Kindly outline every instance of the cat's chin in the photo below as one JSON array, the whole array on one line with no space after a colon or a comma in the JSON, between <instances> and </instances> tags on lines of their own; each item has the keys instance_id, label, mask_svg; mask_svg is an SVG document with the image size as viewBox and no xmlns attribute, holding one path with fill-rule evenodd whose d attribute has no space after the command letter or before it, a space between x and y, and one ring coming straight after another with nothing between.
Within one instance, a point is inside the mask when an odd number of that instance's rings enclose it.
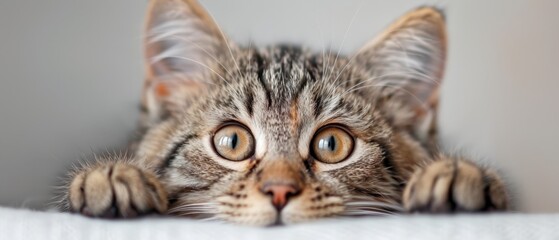
<instances>
[{"instance_id":1,"label":"cat's chin","mask_svg":"<svg viewBox=\"0 0 559 240\"><path fill-rule=\"evenodd\" d=\"M285 225L285 224L281 218L279 218L277 214L272 215L266 214L253 214L255 215L240 217L232 218L228 217L220 218L223 220L230 223L240 225L258 227L263 227L274 226Z\"/></svg>"},{"instance_id":2,"label":"cat's chin","mask_svg":"<svg viewBox=\"0 0 559 240\"><path fill-rule=\"evenodd\" d=\"M230 223L240 225L258 227L269 227L289 225L319 220L338 215L338 214L332 212L328 213L324 213L318 214L314 213L281 211L281 212L273 211L275 212L263 212L233 217L227 215L217 214L216 219L218 219Z\"/></svg>"},{"instance_id":3,"label":"cat's chin","mask_svg":"<svg viewBox=\"0 0 559 240\"><path fill-rule=\"evenodd\" d=\"M260 214L255 214L249 217L231 218L225 219L221 219L229 222L241 225L259 227L269 227L290 225L302 223L315 221L331 217L338 216L338 211L322 212L321 213L300 211L296 212L286 211L277 212L277 211L273 214L266 213Z\"/></svg>"},{"instance_id":4,"label":"cat's chin","mask_svg":"<svg viewBox=\"0 0 559 240\"><path fill-rule=\"evenodd\" d=\"M307 218L299 216L291 216L289 215L285 216L281 213L276 215L276 217L262 216L261 217L255 216L250 218L232 219L223 219L227 222L234 224L247 226L258 227L272 227L290 225L322 219L323 218L315 218L309 217Z\"/></svg>"}]
</instances>

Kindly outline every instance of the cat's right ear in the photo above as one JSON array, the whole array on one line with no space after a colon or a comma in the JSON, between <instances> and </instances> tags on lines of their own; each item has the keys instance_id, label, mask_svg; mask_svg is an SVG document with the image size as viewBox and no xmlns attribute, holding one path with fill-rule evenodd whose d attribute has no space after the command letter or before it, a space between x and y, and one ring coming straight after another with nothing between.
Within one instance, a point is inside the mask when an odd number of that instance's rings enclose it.
<instances>
[{"instance_id":1,"label":"cat's right ear","mask_svg":"<svg viewBox=\"0 0 559 240\"><path fill-rule=\"evenodd\" d=\"M381 110L392 123L400 129L408 129L417 137L426 142L436 142L436 120L440 85L444 72L447 47L447 38L445 18L442 10L432 7L420 7L405 14L393 23L376 38L367 44L354 55L355 62L369 77L365 82L370 86L367 94L373 98L376 103L382 104Z\"/></svg>"},{"instance_id":2,"label":"cat's right ear","mask_svg":"<svg viewBox=\"0 0 559 240\"><path fill-rule=\"evenodd\" d=\"M148 8L146 24L144 45L146 72L146 78L142 100L143 111L145 109L148 124L159 120L174 111L181 111L188 105L190 101L206 91L216 77L222 75L223 70L218 62L218 56L223 48L231 45L223 34L210 15L205 11L201 5L194 0L151 0Z\"/></svg>"}]
</instances>

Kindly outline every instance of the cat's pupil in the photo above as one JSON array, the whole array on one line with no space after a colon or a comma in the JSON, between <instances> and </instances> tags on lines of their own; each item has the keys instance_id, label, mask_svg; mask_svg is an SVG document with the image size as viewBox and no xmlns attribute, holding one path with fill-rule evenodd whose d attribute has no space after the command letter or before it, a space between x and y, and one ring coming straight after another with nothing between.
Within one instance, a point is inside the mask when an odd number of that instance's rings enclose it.
<instances>
[{"instance_id":1,"label":"cat's pupil","mask_svg":"<svg viewBox=\"0 0 559 240\"><path fill-rule=\"evenodd\" d=\"M331 136L321 139L320 138L319 145L319 149L328 150L333 152L335 150L336 146L336 142L334 136L331 135Z\"/></svg>"},{"instance_id":2,"label":"cat's pupil","mask_svg":"<svg viewBox=\"0 0 559 240\"><path fill-rule=\"evenodd\" d=\"M236 133L232 133L234 134L230 137L230 147L233 149L235 149L238 143L238 135Z\"/></svg>"}]
</instances>

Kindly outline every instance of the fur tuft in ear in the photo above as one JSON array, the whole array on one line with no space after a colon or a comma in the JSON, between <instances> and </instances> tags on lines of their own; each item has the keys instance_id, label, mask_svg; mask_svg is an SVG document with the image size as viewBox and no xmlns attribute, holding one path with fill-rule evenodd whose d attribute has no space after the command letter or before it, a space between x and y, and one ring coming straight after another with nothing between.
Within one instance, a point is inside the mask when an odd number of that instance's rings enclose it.
<instances>
[{"instance_id":1,"label":"fur tuft in ear","mask_svg":"<svg viewBox=\"0 0 559 240\"><path fill-rule=\"evenodd\" d=\"M422 7L407 13L391 25L378 37L363 47L356 55L356 63L366 70L371 86L370 90L374 97L374 100L383 104L383 109L390 120L397 126L410 129L413 134L425 141L431 141L435 137L436 113L438 101L438 91L444 71L447 42L445 20L444 15L439 9L428 7Z\"/></svg>"},{"instance_id":2,"label":"fur tuft in ear","mask_svg":"<svg viewBox=\"0 0 559 240\"><path fill-rule=\"evenodd\" d=\"M145 35L145 43L146 79L142 103L148 114L148 122L157 122L166 115L172 113L173 109L182 110L188 103L190 99L203 92L219 78L223 78L224 69L220 63L222 49L229 43L209 14L195 0L151 0L147 15Z\"/></svg>"}]
</instances>

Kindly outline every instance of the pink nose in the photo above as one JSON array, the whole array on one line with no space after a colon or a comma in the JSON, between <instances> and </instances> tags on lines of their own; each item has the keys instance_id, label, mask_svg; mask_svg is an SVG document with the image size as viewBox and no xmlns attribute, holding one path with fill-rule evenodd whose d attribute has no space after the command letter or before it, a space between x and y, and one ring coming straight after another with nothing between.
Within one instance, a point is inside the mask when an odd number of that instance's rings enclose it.
<instances>
[{"instance_id":1,"label":"pink nose","mask_svg":"<svg viewBox=\"0 0 559 240\"><path fill-rule=\"evenodd\" d=\"M268 195L272 196L272 203L278 211L282 209L287 203L290 197L294 196L299 194L300 190L291 184L277 183L273 183L269 184L265 184L261 189L261 192Z\"/></svg>"}]
</instances>

